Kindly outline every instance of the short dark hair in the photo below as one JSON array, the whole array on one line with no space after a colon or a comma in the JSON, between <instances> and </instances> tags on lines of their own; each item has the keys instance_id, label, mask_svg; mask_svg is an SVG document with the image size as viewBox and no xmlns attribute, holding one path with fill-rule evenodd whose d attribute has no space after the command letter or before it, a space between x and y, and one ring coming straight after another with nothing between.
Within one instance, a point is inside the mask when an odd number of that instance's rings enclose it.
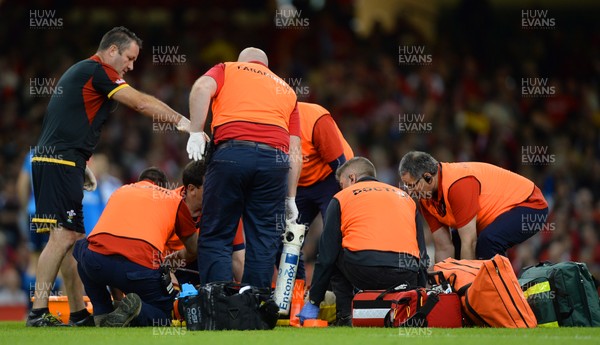
<instances>
[{"instance_id":1,"label":"short dark hair","mask_svg":"<svg viewBox=\"0 0 600 345\"><path fill-rule=\"evenodd\" d=\"M165 173L163 171L156 167L150 167L143 170L138 179L138 181L148 180L161 187L166 187L167 183L167 177Z\"/></svg>"},{"instance_id":2,"label":"short dark hair","mask_svg":"<svg viewBox=\"0 0 600 345\"><path fill-rule=\"evenodd\" d=\"M414 178L418 178L422 176L426 173L428 173L435 176L438 171L438 161L433 158L430 154L424 152L416 151L409 151L401 160L399 167L399 175L401 176L407 173Z\"/></svg>"},{"instance_id":3,"label":"short dark hair","mask_svg":"<svg viewBox=\"0 0 600 345\"><path fill-rule=\"evenodd\" d=\"M109 31L103 36L99 45L98 51L103 51L109 48L113 44L117 46L119 53L121 53L130 46L131 41L135 41L141 50L142 46L142 40L134 33L130 30L122 26L118 26L120 27L115 27Z\"/></svg>"},{"instance_id":4,"label":"short dark hair","mask_svg":"<svg viewBox=\"0 0 600 345\"><path fill-rule=\"evenodd\" d=\"M197 187L201 187L203 184L204 177L206 170L206 165L203 159L198 161L192 161L186 165L183 171L182 176L182 182L185 187L191 184Z\"/></svg>"},{"instance_id":5,"label":"short dark hair","mask_svg":"<svg viewBox=\"0 0 600 345\"><path fill-rule=\"evenodd\" d=\"M347 161L341 166L336 170L336 179L339 181L342 174L347 170L351 170L357 175L357 179L364 176L372 177L376 177L376 171L374 165L368 159L364 157L356 156Z\"/></svg>"}]
</instances>

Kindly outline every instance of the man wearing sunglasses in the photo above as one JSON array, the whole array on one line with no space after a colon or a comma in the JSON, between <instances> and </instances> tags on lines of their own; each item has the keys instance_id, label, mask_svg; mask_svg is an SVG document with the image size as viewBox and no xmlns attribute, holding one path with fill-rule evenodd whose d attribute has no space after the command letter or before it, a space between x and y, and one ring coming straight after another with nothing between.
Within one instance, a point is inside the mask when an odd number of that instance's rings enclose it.
<instances>
[{"instance_id":1,"label":"man wearing sunglasses","mask_svg":"<svg viewBox=\"0 0 600 345\"><path fill-rule=\"evenodd\" d=\"M507 249L526 240L543 228L547 218L548 206L540 190L533 182L522 176L491 164L474 162L447 163L438 161L426 152L411 151L402 158L399 167L399 173L405 189L414 197L418 199L422 213L432 232L434 241L436 263L451 256L460 259L489 259L496 254L506 255ZM457 230L457 237L451 236L451 229Z\"/></svg>"}]
</instances>

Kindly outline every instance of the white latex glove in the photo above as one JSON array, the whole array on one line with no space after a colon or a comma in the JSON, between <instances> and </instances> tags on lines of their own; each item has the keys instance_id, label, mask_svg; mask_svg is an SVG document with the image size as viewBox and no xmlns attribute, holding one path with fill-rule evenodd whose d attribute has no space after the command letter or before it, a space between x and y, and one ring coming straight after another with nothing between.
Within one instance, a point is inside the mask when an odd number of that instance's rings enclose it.
<instances>
[{"instance_id":1,"label":"white latex glove","mask_svg":"<svg viewBox=\"0 0 600 345\"><path fill-rule=\"evenodd\" d=\"M190 137L187 143L187 151L190 159L197 161L202 159L205 152L207 135L203 132L190 132Z\"/></svg>"},{"instance_id":2,"label":"white latex glove","mask_svg":"<svg viewBox=\"0 0 600 345\"><path fill-rule=\"evenodd\" d=\"M93 173L90 168L86 166L84 176L84 184L83 186L84 190L89 191L91 192L96 190L97 185L97 181Z\"/></svg>"},{"instance_id":3,"label":"white latex glove","mask_svg":"<svg viewBox=\"0 0 600 345\"><path fill-rule=\"evenodd\" d=\"M182 117L176 126L179 131L186 132L190 132L191 121L187 118L182 116Z\"/></svg>"},{"instance_id":4,"label":"white latex glove","mask_svg":"<svg viewBox=\"0 0 600 345\"><path fill-rule=\"evenodd\" d=\"M290 220L295 222L299 216L299 212L297 206L295 202L295 197L286 197L285 202L285 204L286 220L290 221Z\"/></svg>"}]
</instances>

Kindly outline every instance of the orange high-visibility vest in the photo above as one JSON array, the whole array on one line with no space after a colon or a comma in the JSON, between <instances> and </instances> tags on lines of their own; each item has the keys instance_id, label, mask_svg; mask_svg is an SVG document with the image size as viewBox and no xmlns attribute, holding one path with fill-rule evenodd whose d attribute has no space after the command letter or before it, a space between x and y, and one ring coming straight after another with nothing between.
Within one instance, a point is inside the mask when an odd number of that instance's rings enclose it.
<instances>
[{"instance_id":1,"label":"orange high-visibility vest","mask_svg":"<svg viewBox=\"0 0 600 345\"><path fill-rule=\"evenodd\" d=\"M136 183L126 185L119 188L111 195L105 208L89 237L90 239L99 234L108 234L119 237L145 241L157 249L160 253L164 252L166 242L175 231L175 222L179 206L183 199L178 192L159 187L148 181L141 181Z\"/></svg>"},{"instance_id":2,"label":"orange high-visibility vest","mask_svg":"<svg viewBox=\"0 0 600 345\"><path fill-rule=\"evenodd\" d=\"M344 189L333 196L340 202L341 218L342 247L352 251L371 250L410 254L416 257L420 257L416 234L416 204L408 194L397 188L378 181L361 181Z\"/></svg>"},{"instance_id":3,"label":"orange high-visibility vest","mask_svg":"<svg viewBox=\"0 0 600 345\"><path fill-rule=\"evenodd\" d=\"M183 250L185 247L183 243L179 237L176 233L172 233L171 237L168 239L165 246L166 250L173 251ZM181 196L183 201L183 199L185 191L185 186L181 186L177 188L172 191Z\"/></svg>"},{"instance_id":4,"label":"orange high-visibility vest","mask_svg":"<svg viewBox=\"0 0 600 345\"><path fill-rule=\"evenodd\" d=\"M293 89L283 80L265 66L257 63L237 62L226 62L225 67L223 84L212 105L213 117L211 128L213 134L215 127L234 121L240 121L278 126L289 132L289 125L290 115L296 106L296 95Z\"/></svg>"},{"instance_id":5,"label":"orange high-visibility vest","mask_svg":"<svg viewBox=\"0 0 600 345\"><path fill-rule=\"evenodd\" d=\"M480 194L479 199L480 209L477 214L476 225L478 234L499 216L528 199L533 192L535 187L533 182L522 176L505 169L487 163L471 162L462 162L460 163L440 163L442 172L441 185L446 214L441 216L435 206L425 200L421 200L421 205L427 209L440 223L452 228L456 228L456 223L451 206L448 201L448 192L450 187L461 178L472 176L480 182Z\"/></svg>"},{"instance_id":6,"label":"orange high-visibility vest","mask_svg":"<svg viewBox=\"0 0 600 345\"><path fill-rule=\"evenodd\" d=\"M328 111L320 105L302 102L298 102L298 109L300 113L301 125L301 139L303 162L301 174L299 179L298 186L304 187L312 185L317 182L321 181L331 174L332 170L327 161L324 161L313 144L313 133L315 124L321 117L330 115ZM344 153L346 160L354 157L353 151L336 125L338 135L344 149Z\"/></svg>"}]
</instances>

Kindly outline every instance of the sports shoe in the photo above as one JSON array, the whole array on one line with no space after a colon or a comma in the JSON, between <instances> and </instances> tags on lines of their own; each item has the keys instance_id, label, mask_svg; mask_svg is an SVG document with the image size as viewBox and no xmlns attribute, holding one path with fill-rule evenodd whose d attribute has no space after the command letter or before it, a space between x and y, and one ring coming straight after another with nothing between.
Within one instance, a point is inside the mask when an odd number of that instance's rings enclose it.
<instances>
[{"instance_id":1,"label":"sports shoe","mask_svg":"<svg viewBox=\"0 0 600 345\"><path fill-rule=\"evenodd\" d=\"M341 317L337 317L335 322L332 323L331 326L336 327L352 327L352 319L351 315L346 315L348 316Z\"/></svg>"},{"instance_id":2,"label":"sports shoe","mask_svg":"<svg viewBox=\"0 0 600 345\"><path fill-rule=\"evenodd\" d=\"M38 317L34 317L30 312L27 319L26 324L27 327L58 327L69 326L64 323L54 315L50 313L44 313Z\"/></svg>"},{"instance_id":3,"label":"sports shoe","mask_svg":"<svg viewBox=\"0 0 600 345\"><path fill-rule=\"evenodd\" d=\"M133 293L128 293L125 297L114 311L108 314L104 315L100 318L98 323L100 327L126 327L133 319L139 315L142 306L142 302L140 298L137 294Z\"/></svg>"},{"instance_id":4,"label":"sports shoe","mask_svg":"<svg viewBox=\"0 0 600 345\"><path fill-rule=\"evenodd\" d=\"M95 326L94 319L92 314L89 315L83 319L75 322L71 319L70 320L69 318L68 325L78 327L93 327Z\"/></svg>"}]
</instances>

